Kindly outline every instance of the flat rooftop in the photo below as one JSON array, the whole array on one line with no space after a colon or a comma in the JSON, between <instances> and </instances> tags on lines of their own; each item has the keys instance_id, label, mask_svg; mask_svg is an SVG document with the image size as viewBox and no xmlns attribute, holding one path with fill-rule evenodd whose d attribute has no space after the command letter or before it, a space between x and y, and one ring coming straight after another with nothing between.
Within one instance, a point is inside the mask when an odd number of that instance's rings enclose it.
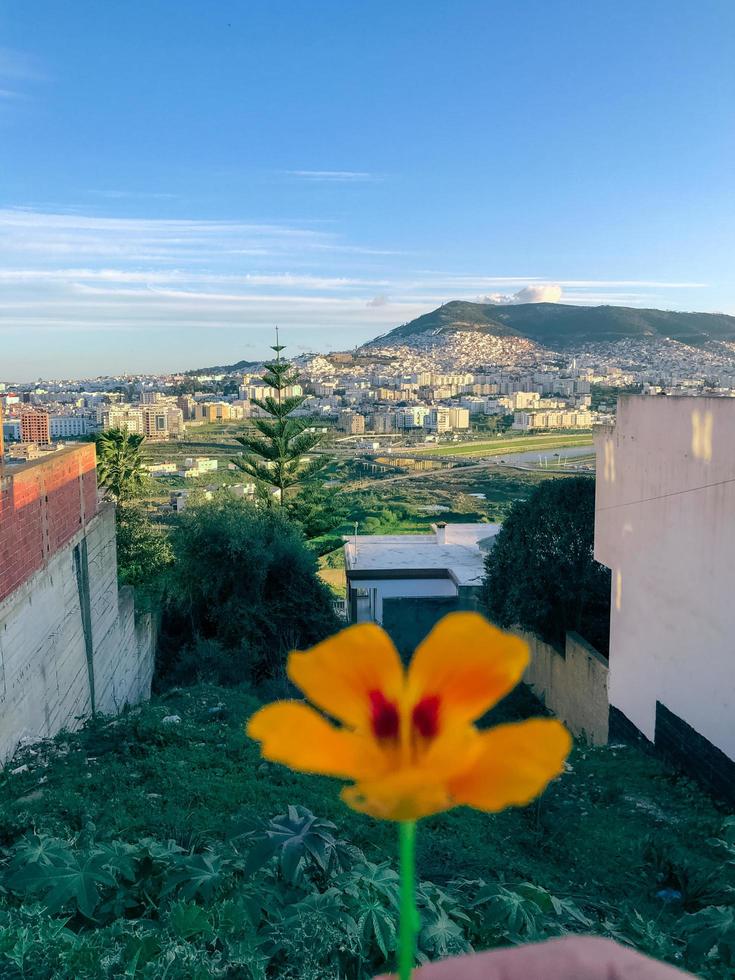
<instances>
[{"instance_id":1,"label":"flat rooftop","mask_svg":"<svg viewBox=\"0 0 735 980\"><path fill-rule=\"evenodd\" d=\"M381 535L360 535L344 536L346 571L360 573L360 577L367 577L364 573L374 573L376 578L386 573L392 578L401 577L395 573L406 571L408 577L417 572L427 573L433 571L438 575L448 574L458 586L479 586L484 578L484 560L501 528L501 524L483 523L468 524L448 524L443 528L433 525L431 534Z\"/></svg>"}]
</instances>

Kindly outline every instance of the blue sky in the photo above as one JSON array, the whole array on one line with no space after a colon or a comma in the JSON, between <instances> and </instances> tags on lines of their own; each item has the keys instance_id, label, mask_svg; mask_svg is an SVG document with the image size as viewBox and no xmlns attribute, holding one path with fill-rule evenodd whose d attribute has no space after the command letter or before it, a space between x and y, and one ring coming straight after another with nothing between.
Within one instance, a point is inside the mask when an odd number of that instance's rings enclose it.
<instances>
[{"instance_id":1,"label":"blue sky","mask_svg":"<svg viewBox=\"0 0 735 980\"><path fill-rule=\"evenodd\" d=\"M0 379L182 369L263 355L278 322L291 352L348 348L451 299L518 298L735 312L735 4L728 0L505 1L372 0L363 4L317 0L152 0L47 2L7 0L0 9Z\"/></svg>"}]
</instances>

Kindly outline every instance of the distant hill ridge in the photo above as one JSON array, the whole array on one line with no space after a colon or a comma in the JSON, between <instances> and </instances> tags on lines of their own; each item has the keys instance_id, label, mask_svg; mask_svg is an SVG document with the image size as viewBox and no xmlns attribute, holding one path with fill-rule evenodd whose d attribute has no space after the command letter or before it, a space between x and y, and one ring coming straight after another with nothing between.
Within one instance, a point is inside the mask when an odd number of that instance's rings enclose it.
<instances>
[{"instance_id":1,"label":"distant hill ridge","mask_svg":"<svg viewBox=\"0 0 735 980\"><path fill-rule=\"evenodd\" d=\"M682 312L612 306L577 306L554 303L500 305L452 301L399 327L369 342L364 348L410 343L414 339L458 332L478 332L488 335L526 338L553 349L586 343L609 343L627 339L671 339L697 348L713 341L735 341L735 315Z\"/></svg>"},{"instance_id":2,"label":"distant hill ridge","mask_svg":"<svg viewBox=\"0 0 735 980\"><path fill-rule=\"evenodd\" d=\"M183 373L187 376L223 374L246 371L262 365L263 361L254 361L242 360L233 364L227 365L222 365L189 370Z\"/></svg>"}]
</instances>

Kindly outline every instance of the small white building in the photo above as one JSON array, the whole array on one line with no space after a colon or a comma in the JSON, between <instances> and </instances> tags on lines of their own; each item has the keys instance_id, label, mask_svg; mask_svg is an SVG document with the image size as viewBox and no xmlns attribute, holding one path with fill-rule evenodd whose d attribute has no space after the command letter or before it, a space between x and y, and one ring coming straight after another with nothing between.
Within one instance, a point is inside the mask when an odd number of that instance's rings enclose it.
<instances>
[{"instance_id":1,"label":"small white building","mask_svg":"<svg viewBox=\"0 0 735 980\"><path fill-rule=\"evenodd\" d=\"M218 460L214 458L202 457L187 457L184 461L184 467L178 474L184 478L197 478L205 475L218 469Z\"/></svg>"},{"instance_id":2,"label":"small white building","mask_svg":"<svg viewBox=\"0 0 735 980\"><path fill-rule=\"evenodd\" d=\"M453 608L473 608L484 577L484 560L502 525L489 523L450 524L433 524L430 534L382 535L355 535L344 538L345 565L347 582L348 616L351 622L377 622L388 629L409 627L406 619L434 621Z\"/></svg>"},{"instance_id":3,"label":"small white building","mask_svg":"<svg viewBox=\"0 0 735 980\"><path fill-rule=\"evenodd\" d=\"M153 476L168 475L173 475L177 473L178 469L177 463L173 462L167 462L163 461L158 463L146 464L143 467L147 472Z\"/></svg>"}]
</instances>

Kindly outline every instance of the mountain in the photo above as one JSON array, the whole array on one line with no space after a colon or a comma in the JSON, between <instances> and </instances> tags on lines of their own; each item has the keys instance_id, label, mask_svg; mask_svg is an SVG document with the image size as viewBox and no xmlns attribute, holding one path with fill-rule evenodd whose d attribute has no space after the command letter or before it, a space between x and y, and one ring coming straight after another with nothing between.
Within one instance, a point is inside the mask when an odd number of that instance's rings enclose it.
<instances>
[{"instance_id":1,"label":"mountain","mask_svg":"<svg viewBox=\"0 0 735 980\"><path fill-rule=\"evenodd\" d=\"M242 360L234 364L214 366L206 368L194 369L184 372L186 376L195 375L204 375L225 374L248 371L253 369L262 365L263 361L252 361Z\"/></svg>"},{"instance_id":2,"label":"mountain","mask_svg":"<svg viewBox=\"0 0 735 980\"><path fill-rule=\"evenodd\" d=\"M735 317L723 314L694 313L610 306L589 307L550 303L500 305L453 301L396 328L368 343L365 347L393 346L445 334L472 332L495 336L525 338L552 349L560 349L585 343L610 343L627 339L671 339L697 348L713 341L735 341Z\"/></svg>"}]
</instances>

